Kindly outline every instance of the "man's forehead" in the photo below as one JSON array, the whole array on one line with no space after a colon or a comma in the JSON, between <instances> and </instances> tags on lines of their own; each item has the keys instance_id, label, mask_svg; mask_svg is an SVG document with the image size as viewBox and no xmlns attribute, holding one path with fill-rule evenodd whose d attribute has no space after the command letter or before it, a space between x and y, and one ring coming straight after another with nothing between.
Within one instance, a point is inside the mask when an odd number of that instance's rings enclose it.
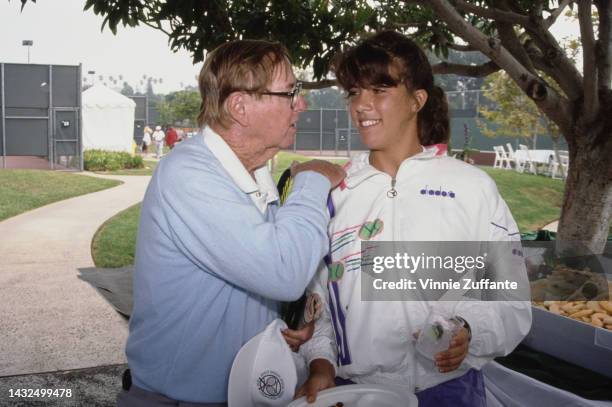
<instances>
[{"instance_id":1,"label":"man's forehead","mask_svg":"<svg viewBox=\"0 0 612 407\"><path fill-rule=\"evenodd\" d=\"M289 85L291 86L295 84L296 80L291 64L287 61L283 62L275 66L274 71L272 78L273 83L285 85Z\"/></svg>"}]
</instances>

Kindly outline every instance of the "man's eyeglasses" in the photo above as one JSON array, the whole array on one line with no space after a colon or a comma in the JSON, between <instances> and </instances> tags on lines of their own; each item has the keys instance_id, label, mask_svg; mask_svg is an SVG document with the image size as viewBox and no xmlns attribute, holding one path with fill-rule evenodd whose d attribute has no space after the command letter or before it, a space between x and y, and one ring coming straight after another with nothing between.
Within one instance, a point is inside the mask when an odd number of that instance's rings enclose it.
<instances>
[{"instance_id":1,"label":"man's eyeglasses","mask_svg":"<svg viewBox=\"0 0 612 407\"><path fill-rule=\"evenodd\" d=\"M297 82L291 92L269 92L271 91L263 92L256 92L261 95L266 95L286 97L290 98L290 103L291 109L294 109L297 104L298 99L303 86L302 82Z\"/></svg>"}]
</instances>

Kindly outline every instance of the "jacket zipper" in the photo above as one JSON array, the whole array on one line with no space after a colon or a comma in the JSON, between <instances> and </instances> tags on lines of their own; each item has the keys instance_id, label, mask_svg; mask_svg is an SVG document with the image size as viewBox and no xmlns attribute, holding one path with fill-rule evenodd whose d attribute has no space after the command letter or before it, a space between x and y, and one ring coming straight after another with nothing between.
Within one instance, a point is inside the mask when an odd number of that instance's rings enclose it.
<instances>
[{"instance_id":1,"label":"jacket zipper","mask_svg":"<svg viewBox=\"0 0 612 407\"><path fill-rule=\"evenodd\" d=\"M398 239L397 232L398 227L397 226L395 216L396 216L395 203L395 198L399 194L395 187L396 185L396 178L392 178L391 183L391 189L387 191L388 198L392 199L391 204L391 224L393 240L395 241Z\"/></svg>"},{"instance_id":2,"label":"jacket zipper","mask_svg":"<svg viewBox=\"0 0 612 407\"><path fill-rule=\"evenodd\" d=\"M387 191L387 196L390 198L394 198L396 197L398 193L396 189L395 190L396 180L395 178L392 178L391 183L391 189Z\"/></svg>"}]
</instances>

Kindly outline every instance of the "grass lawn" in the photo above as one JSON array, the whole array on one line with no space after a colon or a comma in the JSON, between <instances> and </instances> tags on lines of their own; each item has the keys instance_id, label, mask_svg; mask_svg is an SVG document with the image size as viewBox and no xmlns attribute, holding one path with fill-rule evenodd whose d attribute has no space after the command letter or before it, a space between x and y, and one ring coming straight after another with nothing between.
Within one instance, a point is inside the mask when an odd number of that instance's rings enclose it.
<instances>
[{"instance_id":1,"label":"grass lawn","mask_svg":"<svg viewBox=\"0 0 612 407\"><path fill-rule=\"evenodd\" d=\"M294 161L302 162L318 158L317 156L308 157L288 152L281 152L275 157L272 174L275 181L277 182L281 175L286 169L290 167L291 163ZM349 159L331 159L327 160L341 165L345 163Z\"/></svg>"},{"instance_id":2,"label":"grass lawn","mask_svg":"<svg viewBox=\"0 0 612 407\"><path fill-rule=\"evenodd\" d=\"M533 231L559 218L563 195L564 183L560 180L554 180L550 178L525 174L483 167L486 172L496 181L499 191L508 204L522 232ZM140 205L138 204L108 220L97 232L92 245L92 256L97 267L120 267L133 263L136 235L140 210ZM305 161L311 158L285 152L281 152L277 157L273 172L274 179L278 180L281 173L288 168L293 160ZM335 159L331 161L343 164L347 159Z\"/></svg>"},{"instance_id":3,"label":"grass lawn","mask_svg":"<svg viewBox=\"0 0 612 407\"><path fill-rule=\"evenodd\" d=\"M272 172L273 178L277 181L284 170L290 167L291 164L294 160L300 162L306 161L318 157L308 157L288 152L282 152L277 155ZM108 172L96 172L96 173L108 175L152 175L153 172L158 162L153 160L144 160L145 168L139 169L127 169ZM340 164L346 163L347 159L331 159L330 161Z\"/></svg>"},{"instance_id":4,"label":"grass lawn","mask_svg":"<svg viewBox=\"0 0 612 407\"><path fill-rule=\"evenodd\" d=\"M20 169L5 169L0 171L0 221L27 211L61 200L109 188L120 184L120 181L103 179L66 172Z\"/></svg>"},{"instance_id":5,"label":"grass lawn","mask_svg":"<svg viewBox=\"0 0 612 407\"><path fill-rule=\"evenodd\" d=\"M120 267L134 263L134 258L136 242L136 236L140 213L141 204L137 204L119 213L105 222L98 230L94 236L92 244L92 256L97 267L108 268Z\"/></svg>"},{"instance_id":6,"label":"grass lawn","mask_svg":"<svg viewBox=\"0 0 612 407\"><path fill-rule=\"evenodd\" d=\"M494 169L490 167L480 167L494 179L501 195L508 205L518 225L521 232L535 231L560 217L564 188L564 182L558 179L552 179L548 177L529 174L520 174L513 171Z\"/></svg>"}]
</instances>

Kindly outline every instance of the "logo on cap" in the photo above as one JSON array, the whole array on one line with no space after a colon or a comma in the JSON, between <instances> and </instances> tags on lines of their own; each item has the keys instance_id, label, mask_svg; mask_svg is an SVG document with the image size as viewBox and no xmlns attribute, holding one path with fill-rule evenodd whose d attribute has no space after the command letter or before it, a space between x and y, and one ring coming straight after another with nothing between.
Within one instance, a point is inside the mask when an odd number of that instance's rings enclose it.
<instances>
[{"instance_id":1,"label":"logo on cap","mask_svg":"<svg viewBox=\"0 0 612 407\"><path fill-rule=\"evenodd\" d=\"M258 389L263 396L270 399L277 399L281 397L284 391L284 384L282 378L275 372L269 370L262 373L257 380Z\"/></svg>"}]
</instances>

